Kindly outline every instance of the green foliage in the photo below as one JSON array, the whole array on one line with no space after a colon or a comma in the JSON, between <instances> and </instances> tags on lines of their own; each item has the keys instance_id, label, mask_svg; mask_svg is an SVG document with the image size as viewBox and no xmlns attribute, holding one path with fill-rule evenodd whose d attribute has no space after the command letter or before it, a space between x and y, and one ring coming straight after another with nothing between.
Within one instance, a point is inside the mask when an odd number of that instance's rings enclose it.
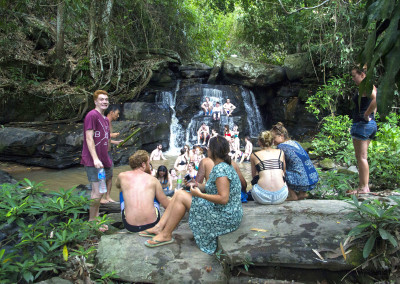
<instances>
[{"instance_id":1,"label":"green foliage","mask_svg":"<svg viewBox=\"0 0 400 284\"><path fill-rule=\"evenodd\" d=\"M400 240L396 233L400 225L399 221L400 217L400 198L395 196L389 197L397 203L394 206L378 200L366 200L360 203L357 198L353 194L352 199L349 203L353 206L351 210L354 211L348 215L352 219L361 222L347 234L356 240L360 240L363 245L363 256L366 260L374 251L374 255L389 253L390 247L398 247L398 243Z\"/></svg>"},{"instance_id":2,"label":"green foliage","mask_svg":"<svg viewBox=\"0 0 400 284\"><path fill-rule=\"evenodd\" d=\"M360 85L360 93L364 93L371 94L372 89L374 82L373 78L374 68L382 64L384 69L384 73L381 77L381 81L378 87L378 93L377 100L379 113L387 114L392 106L396 89L400 86L400 40L398 23L400 19L400 1L396 0L369 0L366 5L366 12L364 18L364 28L369 31L368 38L360 55L359 60L362 66L367 65L368 69L365 80Z\"/></svg>"},{"instance_id":3,"label":"green foliage","mask_svg":"<svg viewBox=\"0 0 400 284\"><path fill-rule=\"evenodd\" d=\"M311 95L307 100L306 103L307 104L306 109L311 113L318 119L321 113L327 111L333 116L335 115L337 108L338 103L340 98L344 98L345 91L346 87L346 82L349 76L345 74L345 76L341 78L337 77L333 77L328 80L327 84L320 87L316 93Z\"/></svg>"},{"instance_id":4,"label":"green foliage","mask_svg":"<svg viewBox=\"0 0 400 284\"><path fill-rule=\"evenodd\" d=\"M393 189L400 187L400 166L398 159L400 152L400 115L393 113L386 117L386 122L378 123L378 131L376 136L376 140L372 140L369 147L369 152L368 154L370 170L370 178L376 186L384 189L389 188Z\"/></svg>"},{"instance_id":5,"label":"green foliage","mask_svg":"<svg viewBox=\"0 0 400 284\"><path fill-rule=\"evenodd\" d=\"M341 173L336 170L328 171L322 171L318 169L318 173L320 178L318 183L316 187L313 191L313 197L320 199L346 199L346 191L354 189L357 174L349 174Z\"/></svg>"},{"instance_id":6,"label":"green foliage","mask_svg":"<svg viewBox=\"0 0 400 284\"><path fill-rule=\"evenodd\" d=\"M16 185L4 184L0 186L0 231L7 232L6 238L1 241L0 260L0 278L5 281L1 283L16 283L22 281L31 282L43 278L47 274L53 274L65 269L66 262L70 256L87 256L94 252L94 248L81 245L86 241L97 234L99 226L108 221L104 218L98 222L88 222L83 219L90 205L90 200L76 192L74 188L66 190L62 189L53 192L49 191L45 194L41 183L35 184L26 179L21 183Z\"/></svg>"},{"instance_id":7,"label":"green foliage","mask_svg":"<svg viewBox=\"0 0 400 284\"><path fill-rule=\"evenodd\" d=\"M349 130L351 126L351 121L348 116L344 115L345 116L340 115L338 116L328 116L324 118L320 131L312 142L313 153L319 156L323 156L336 157L337 153L346 149L351 142L351 137L349 133Z\"/></svg>"}]
</instances>

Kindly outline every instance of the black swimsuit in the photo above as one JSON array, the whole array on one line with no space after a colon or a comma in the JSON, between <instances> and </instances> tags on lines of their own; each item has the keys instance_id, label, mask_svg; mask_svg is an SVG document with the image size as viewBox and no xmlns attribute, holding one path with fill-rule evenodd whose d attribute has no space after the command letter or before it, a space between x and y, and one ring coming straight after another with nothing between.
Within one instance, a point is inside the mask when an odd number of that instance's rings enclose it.
<instances>
[{"instance_id":1,"label":"black swimsuit","mask_svg":"<svg viewBox=\"0 0 400 284\"><path fill-rule=\"evenodd\" d=\"M278 159L273 159L261 161L261 159L254 153L253 153L256 158L261 162L255 166L257 171L260 172L265 170L282 169L283 171L283 163L280 159L282 152L282 150L280 150L280 153Z\"/></svg>"}]
</instances>

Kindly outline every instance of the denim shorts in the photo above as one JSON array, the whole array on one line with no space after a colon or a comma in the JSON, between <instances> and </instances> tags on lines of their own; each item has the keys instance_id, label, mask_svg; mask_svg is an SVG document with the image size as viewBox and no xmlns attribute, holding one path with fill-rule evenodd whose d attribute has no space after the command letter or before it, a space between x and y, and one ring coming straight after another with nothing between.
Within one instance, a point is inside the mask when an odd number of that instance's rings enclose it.
<instances>
[{"instance_id":1,"label":"denim shorts","mask_svg":"<svg viewBox=\"0 0 400 284\"><path fill-rule=\"evenodd\" d=\"M85 166L85 168L89 182L98 182L98 173L99 169L95 168L96 167ZM106 176L106 180L108 180L112 178L113 174L113 167L109 167L111 168L104 168L105 170Z\"/></svg>"},{"instance_id":2,"label":"denim shorts","mask_svg":"<svg viewBox=\"0 0 400 284\"><path fill-rule=\"evenodd\" d=\"M255 201L261 204L265 204L270 205L283 203L287 198L288 194L288 188L286 184L279 190L277 191L271 191L265 190L257 184L255 184L251 190L251 194L254 200Z\"/></svg>"},{"instance_id":3,"label":"denim shorts","mask_svg":"<svg viewBox=\"0 0 400 284\"><path fill-rule=\"evenodd\" d=\"M377 125L375 121L376 120L370 120L369 122L363 121L355 122L352 124L351 131L351 135L353 139L363 140L364 141L374 139L377 131Z\"/></svg>"}]
</instances>

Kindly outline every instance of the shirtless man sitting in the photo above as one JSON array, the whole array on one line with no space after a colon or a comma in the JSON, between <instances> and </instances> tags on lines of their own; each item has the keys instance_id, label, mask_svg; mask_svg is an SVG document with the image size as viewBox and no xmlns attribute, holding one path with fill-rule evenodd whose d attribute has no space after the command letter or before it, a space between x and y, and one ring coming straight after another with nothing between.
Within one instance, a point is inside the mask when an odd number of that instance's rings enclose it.
<instances>
[{"instance_id":1,"label":"shirtless man sitting","mask_svg":"<svg viewBox=\"0 0 400 284\"><path fill-rule=\"evenodd\" d=\"M209 127L203 122L201 126L197 132L197 137L198 139L197 144L200 144L200 140L203 139L203 144L201 145L205 145L209 139L210 137Z\"/></svg>"},{"instance_id":2,"label":"shirtless man sitting","mask_svg":"<svg viewBox=\"0 0 400 284\"><path fill-rule=\"evenodd\" d=\"M220 120L220 116L222 111L222 107L221 107L219 102L216 102L216 104L213 108L213 120Z\"/></svg>"},{"instance_id":3,"label":"shirtless man sitting","mask_svg":"<svg viewBox=\"0 0 400 284\"><path fill-rule=\"evenodd\" d=\"M158 144L156 149L152 151L151 155L150 156L150 161L151 161L155 160L153 161L164 159L162 160L166 160L167 159L163 156L162 149L162 145L160 144Z\"/></svg>"},{"instance_id":4,"label":"shirtless man sitting","mask_svg":"<svg viewBox=\"0 0 400 284\"><path fill-rule=\"evenodd\" d=\"M203 109L205 117L206 116L211 115L213 107L213 105L209 98L210 97L206 97L205 99L206 101L202 103L201 108Z\"/></svg>"},{"instance_id":5,"label":"shirtless man sitting","mask_svg":"<svg viewBox=\"0 0 400 284\"><path fill-rule=\"evenodd\" d=\"M231 116L231 115L233 111L236 107L230 102L230 99L227 99L226 103L223 106L224 111L227 116L227 117Z\"/></svg>"},{"instance_id":6,"label":"shirtless man sitting","mask_svg":"<svg viewBox=\"0 0 400 284\"><path fill-rule=\"evenodd\" d=\"M116 185L120 190L121 213L123 222L126 229L131 232L137 232L145 230L156 225L160 219L159 202L165 209L169 204L169 200L162 190L160 182L156 178L151 175L149 160L149 156L147 152L143 150L139 150L129 158L129 164L132 170L120 173L117 178Z\"/></svg>"},{"instance_id":7,"label":"shirtless man sitting","mask_svg":"<svg viewBox=\"0 0 400 284\"><path fill-rule=\"evenodd\" d=\"M253 145L250 140L250 138L251 137L247 136L245 138L246 145L245 146L245 151L242 156L240 162L241 163L243 162L246 157L247 159L245 160L249 161L253 150Z\"/></svg>"}]
</instances>

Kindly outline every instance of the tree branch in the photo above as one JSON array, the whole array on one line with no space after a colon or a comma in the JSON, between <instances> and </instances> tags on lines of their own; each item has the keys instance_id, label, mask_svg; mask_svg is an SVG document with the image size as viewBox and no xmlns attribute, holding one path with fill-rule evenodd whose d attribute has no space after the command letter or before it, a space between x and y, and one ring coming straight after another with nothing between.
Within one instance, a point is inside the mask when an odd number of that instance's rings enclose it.
<instances>
[{"instance_id":1,"label":"tree branch","mask_svg":"<svg viewBox=\"0 0 400 284\"><path fill-rule=\"evenodd\" d=\"M283 5L282 1L280 0L278 0L282 8L285 12L285 13L289 15L295 13L296 13L302 10L308 10L317 8L325 4L330 1L332 0L326 0L322 3L316 6L312 7L306 7L300 8L294 11L290 12L287 11Z\"/></svg>"}]
</instances>

